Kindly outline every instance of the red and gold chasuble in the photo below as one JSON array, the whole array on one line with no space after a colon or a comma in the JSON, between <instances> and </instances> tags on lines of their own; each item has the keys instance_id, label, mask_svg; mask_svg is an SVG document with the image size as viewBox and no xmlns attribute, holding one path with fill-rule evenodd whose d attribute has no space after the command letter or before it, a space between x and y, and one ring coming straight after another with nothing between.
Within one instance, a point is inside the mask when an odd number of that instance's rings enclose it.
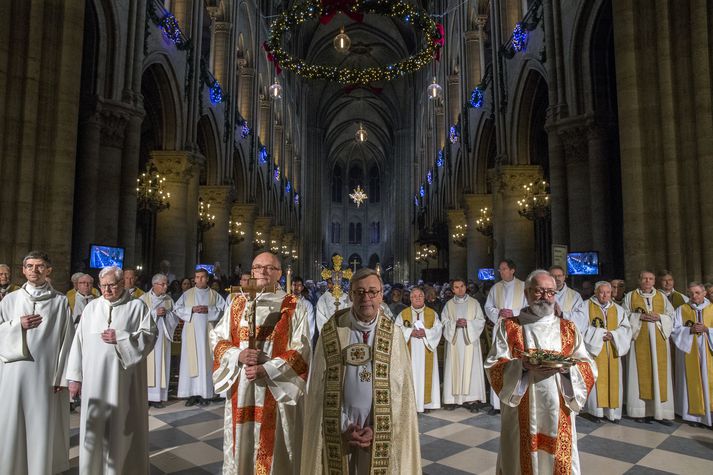
<instances>
[{"instance_id":1,"label":"red and gold chasuble","mask_svg":"<svg viewBox=\"0 0 713 475\"><path fill-rule=\"evenodd\" d=\"M271 472L275 439L276 419L279 415L276 401L270 391L265 392L263 406L238 407L238 379L229 390L232 406L233 452L237 445L235 438L237 425L252 422L261 424L255 466L255 473L262 474L267 474ZM291 323L297 304L297 298L293 295L287 295L282 301L280 320L273 326L257 326L255 341L259 348L261 342L272 341L271 359L279 358L285 361L299 377L306 381L308 376L308 366L298 351L288 349L291 330ZM235 297L231 304L230 317L230 340L222 340L217 343L214 350L214 371L219 368L221 359L227 350L241 347L246 348L249 339L248 327L239 326L248 300L244 296L240 295Z\"/></svg>"},{"instance_id":2,"label":"red and gold chasuble","mask_svg":"<svg viewBox=\"0 0 713 475\"><path fill-rule=\"evenodd\" d=\"M547 434L530 432L530 397L528 388L521 399L518 408L518 420L520 439L520 447L519 451L521 474L533 474L532 458L531 454L541 450L550 454L554 457L554 474L570 474L572 469L572 433L571 411L566 405L560 393L559 399L559 410L557 436L553 437ZM523 330L518 318L504 319L510 355L519 355L534 348L525 348ZM560 319L561 354L565 356L571 356L575 350L576 331L574 323L568 320ZM490 370L491 381L494 391L499 394L503 387L503 376L505 365L514 359L500 358L497 363ZM594 385L596 379L588 362L581 362L576 365L585 381L588 393Z\"/></svg>"}]
</instances>

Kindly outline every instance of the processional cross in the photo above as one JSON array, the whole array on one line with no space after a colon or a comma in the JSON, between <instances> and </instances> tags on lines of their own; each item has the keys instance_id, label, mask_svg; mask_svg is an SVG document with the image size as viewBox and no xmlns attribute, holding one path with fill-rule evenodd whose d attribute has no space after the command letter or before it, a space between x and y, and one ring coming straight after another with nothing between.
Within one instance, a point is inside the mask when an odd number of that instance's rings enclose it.
<instances>
[{"instance_id":1,"label":"processional cross","mask_svg":"<svg viewBox=\"0 0 713 475\"><path fill-rule=\"evenodd\" d=\"M339 300L343 292L341 283L343 278L348 280L352 278L353 273L351 269L342 270L343 257L338 254L332 257L333 269L324 268L321 273L321 277L325 280L332 278L333 286L331 292L335 300L335 304L336 310L339 310L340 301Z\"/></svg>"}]
</instances>

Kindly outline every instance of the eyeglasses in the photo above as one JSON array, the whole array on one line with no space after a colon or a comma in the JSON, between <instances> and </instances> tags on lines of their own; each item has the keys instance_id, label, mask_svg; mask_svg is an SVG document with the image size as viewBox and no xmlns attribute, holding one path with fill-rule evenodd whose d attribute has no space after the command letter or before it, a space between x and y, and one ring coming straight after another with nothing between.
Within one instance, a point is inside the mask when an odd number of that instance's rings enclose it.
<instances>
[{"instance_id":1,"label":"eyeglasses","mask_svg":"<svg viewBox=\"0 0 713 475\"><path fill-rule=\"evenodd\" d=\"M553 289L547 289L538 287L532 289L534 294L539 297L545 296L550 298L555 296L557 292Z\"/></svg>"},{"instance_id":2,"label":"eyeglasses","mask_svg":"<svg viewBox=\"0 0 713 475\"><path fill-rule=\"evenodd\" d=\"M367 295L372 299L377 297L383 291L379 290L367 290L362 288L360 289L355 289L352 291L354 296L358 296L363 299L365 295Z\"/></svg>"},{"instance_id":3,"label":"eyeglasses","mask_svg":"<svg viewBox=\"0 0 713 475\"><path fill-rule=\"evenodd\" d=\"M253 267L252 265L252 270L258 272L266 271L268 272L272 272L277 271L282 269L280 268L275 266L269 265L264 266L262 265L254 265Z\"/></svg>"},{"instance_id":4,"label":"eyeglasses","mask_svg":"<svg viewBox=\"0 0 713 475\"><path fill-rule=\"evenodd\" d=\"M35 264L37 265L30 264L26 264L25 263L24 268L28 270L32 270L35 269L39 271L43 271L47 269L47 265L45 264Z\"/></svg>"},{"instance_id":5,"label":"eyeglasses","mask_svg":"<svg viewBox=\"0 0 713 475\"><path fill-rule=\"evenodd\" d=\"M115 283L111 284L101 284L100 283L99 288L103 290L112 289L112 290L118 288L119 284L118 283Z\"/></svg>"}]
</instances>

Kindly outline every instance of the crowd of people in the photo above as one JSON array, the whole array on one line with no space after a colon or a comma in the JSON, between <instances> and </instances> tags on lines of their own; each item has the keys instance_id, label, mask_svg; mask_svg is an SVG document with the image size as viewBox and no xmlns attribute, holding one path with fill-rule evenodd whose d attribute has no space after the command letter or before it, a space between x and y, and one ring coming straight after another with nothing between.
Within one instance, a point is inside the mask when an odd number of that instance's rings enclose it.
<instances>
[{"instance_id":1,"label":"crowd of people","mask_svg":"<svg viewBox=\"0 0 713 475\"><path fill-rule=\"evenodd\" d=\"M176 396L191 406L225 400L224 473L270 473L271 467L281 467L280 473L364 473L376 466L388 473L420 473L420 457L416 413L442 408L501 413L503 427L498 464L503 473L561 470L579 472L575 415L581 412L594 421L618 422L624 414L640 422L670 425L676 414L692 425L712 428L713 392L713 285L690 282L685 295L675 289L672 273L642 270L635 288L626 293L624 280L598 281L582 293L569 287L563 267L532 271L525 281L518 280L514 261L499 262L497 283L479 283L456 278L445 284L422 283L385 285L376 270L359 269L349 282L316 282L295 277L287 290L280 259L268 252L257 255L248 274L237 268L231 278L199 268L192 277L176 280L167 264L143 286L136 270L107 267L99 272L97 286L91 274L73 274L71 290L64 296L50 285L51 260L44 252L32 251L22 261L23 287L12 284L10 266L0 265L0 397L17 410L3 412L0 455L9 474L56 473L68 469L69 438L68 415L75 402L80 406L80 473L148 473L148 406L162 408L169 397L172 343L180 338L180 360ZM302 445L302 432L319 441Z\"/></svg>"}]
</instances>

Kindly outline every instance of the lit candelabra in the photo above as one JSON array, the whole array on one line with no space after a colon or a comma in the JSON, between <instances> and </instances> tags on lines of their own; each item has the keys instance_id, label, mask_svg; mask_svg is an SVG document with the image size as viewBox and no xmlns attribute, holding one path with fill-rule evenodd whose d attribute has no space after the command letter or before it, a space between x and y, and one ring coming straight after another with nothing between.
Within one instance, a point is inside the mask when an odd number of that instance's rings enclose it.
<instances>
[{"instance_id":1,"label":"lit candelabra","mask_svg":"<svg viewBox=\"0 0 713 475\"><path fill-rule=\"evenodd\" d=\"M490 238L493 234L492 215L490 209L487 207L485 207L480 209L480 217L476 221L476 231Z\"/></svg>"},{"instance_id":2,"label":"lit candelabra","mask_svg":"<svg viewBox=\"0 0 713 475\"><path fill-rule=\"evenodd\" d=\"M161 176L153 165L147 164L146 168L137 179L137 204L139 210L153 212L160 212L170 207L170 193L165 190L165 177Z\"/></svg>"},{"instance_id":3,"label":"lit candelabra","mask_svg":"<svg viewBox=\"0 0 713 475\"><path fill-rule=\"evenodd\" d=\"M543 180L537 183L530 183L523 186L523 195L522 199L518 200L518 211L521 216L532 221L549 218L550 212L550 205L548 189L549 185Z\"/></svg>"},{"instance_id":4,"label":"lit candelabra","mask_svg":"<svg viewBox=\"0 0 713 475\"><path fill-rule=\"evenodd\" d=\"M229 223L228 234L229 232L229 240L231 244L236 244L244 241L245 237L245 232L242 228L242 222L238 221L234 221L230 220Z\"/></svg>"},{"instance_id":5,"label":"lit candelabra","mask_svg":"<svg viewBox=\"0 0 713 475\"><path fill-rule=\"evenodd\" d=\"M435 245L424 245L416 250L416 254L415 261L423 263L427 265L430 259L435 259L437 255L437 249Z\"/></svg>"},{"instance_id":6,"label":"lit candelabra","mask_svg":"<svg viewBox=\"0 0 713 475\"><path fill-rule=\"evenodd\" d=\"M280 251L280 246L277 241L273 239L273 240L270 241L270 251L274 254L278 254Z\"/></svg>"},{"instance_id":7,"label":"lit candelabra","mask_svg":"<svg viewBox=\"0 0 713 475\"><path fill-rule=\"evenodd\" d=\"M256 251L265 247L266 241L262 232L260 231L256 231L255 233L255 237L253 243L253 245Z\"/></svg>"},{"instance_id":8,"label":"lit candelabra","mask_svg":"<svg viewBox=\"0 0 713 475\"><path fill-rule=\"evenodd\" d=\"M215 215L210 213L210 203L205 203L202 198L199 198L199 204L198 223L199 229L203 232L207 231L215 226Z\"/></svg>"},{"instance_id":9,"label":"lit candelabra","mask_svg":"<svg viewBox=\"0 0 713 475\"><path fill-rule=\"evenodd\" d=\"M468 224L460 224L455 226L455 233L452 234L452 239L453 243L460 247L465 247L467 239L467 230Z\"/></svg>"}]
</instances>

